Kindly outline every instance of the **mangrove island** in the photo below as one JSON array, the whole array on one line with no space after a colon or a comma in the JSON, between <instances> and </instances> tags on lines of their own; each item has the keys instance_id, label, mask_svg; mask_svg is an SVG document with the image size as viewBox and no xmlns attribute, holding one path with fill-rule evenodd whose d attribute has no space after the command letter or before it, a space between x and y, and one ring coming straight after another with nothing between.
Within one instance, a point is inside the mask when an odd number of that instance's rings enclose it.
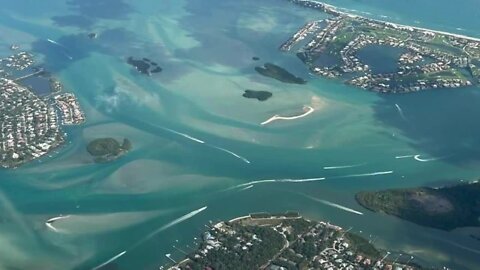
<instances>
[{"instance_id":1,"label":"mangrove island","mask_svg":"<svg viewBox=\"0 0 480 270\"><path fill-rule=\"evenodd\" d=\"M452 230L459 227L480 226L479 215L480 217L480 183L476 181L471 183L438 188L425 187L405 189L396 189L374 192L361 192L355 195L357 202L364 207L372 211L381 212L401 218L415 223L421 225L444 230Z\"/></svg>"},{"instance_id":2,"label":"mangrove island","mask_svg":"<svg viewBox=\"0 0 480 270\"><path fill-rule=\"evenodd\" d=\"M300 84L306 84L306 81L303 79L294 75L283 68L274 64L270 63L266 63L263 67L255 67L255 70L260 74L267 77L273 78L277 80L285 83Z\"/></svg>"},{"instance_id":3,"label":"mangrove island","mask_svg":"<svg viewBox=\"0 0 480 270\"><path fill-rule=\"evenodd\" d=\"M102 163L112 161L120 157L126 153L131 150L132 146L131 142L125 138L121 144L116 140L112 138L100 138L92 141L87 145L87 150L90 155L92 155L97 163Z\"/></svg>"}]
</instances>

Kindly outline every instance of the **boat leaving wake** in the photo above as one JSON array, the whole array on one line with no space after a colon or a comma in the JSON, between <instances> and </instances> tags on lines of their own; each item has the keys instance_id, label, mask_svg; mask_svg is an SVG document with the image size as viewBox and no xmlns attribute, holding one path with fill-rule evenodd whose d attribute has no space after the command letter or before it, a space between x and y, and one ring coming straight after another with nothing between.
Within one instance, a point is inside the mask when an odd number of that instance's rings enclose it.
<instances>
[{"instance_id":1,"label":"boat leaving wake","mask_svg":"<svg viewBox=\"0 0 480 270\"><path fill-rule=\"evenodd\" d=\"M132 248L134 248L140 245L146 241L150 239L159 233L167 229L187 220L193 217L207 209L207 206L203 206L205 207L200 208L182 216L172 221L152 232L135 244Z\"/></svg>"},{"instance_id":2,"label":"boat leaving wake","mask_svg":"<svg viewBox=\"0 0 480 270\"><path fill-rule=\"evenodd\" d=\"M214 148L227 153L245 162L246 163L250 164L251 162L247 159L231 151L220 147L214 146L212 144L212 148L213 146Z\"/></svg>"},{"instance_id":3,"label":"boat leaving wake","mask_svg":"<svg viewBox=\"0 0 480 270\"><path fill-rule=\"evenodd\" d=\"M269 179L252 181L247 183L237 185L229 189L243 188L244 187L252 186L252 188L255 184L268 183L297 183L312 182L325 180L327 178L321 177L319 178L315 178L295 179Z\"/></svg>"},{"instance_id":4,"label":"boat leaving wake","mask_svg":"<svg viewBox=\"0 0 480 270\"><path fill-rule=\"evenodd\" d=\"M441 159L445 157L429 158L421 158L421 155L419 154L415 155L411 155L397 156L395 158L397 159L412 158L416 160L417 161L421 162L425 162L436 161Z\"/></svg>"},{"instance_id":5,"label":"boat leaving wake","mask_svg":"<svg viewBox=\"0 0 480 270\"><path fill-rule=\"evenodd\" d=\"M324 170L330 170L339 169L352 168L362 166L366 164L364 163L360 164L349 165L339 166L331 166L323 167Z\"/></svg>"},{"instance_id":6,"label":"boat leaving wake","mask_svg":"<svg viewBox=\"0 0 480 270\"><path fill-rule=\"evenodd\" d=\"M127 251L124 251L122 252L117 255L113 257L107 261L93 268L92 269L92 270L96 270L101 268L116 260L125 254L126 254Z\"/></svg>"},{"instance_id":7,"label":"boat leaving wake","mask_svg":"<svg viewBox=\"0 0 480 270\"><path fill-rule=\"evenodd\" d=\"M205 142L201 140L184 133L179 132L171 129L162 127L162 129L163 129L170 132L181 136L188 139L196 142L201 144L205 144Z\"/></svg>"},{"instance_id":8,"label":"boat leaving wake","mask_svg":"<svg viewBox=\"0 0 480 270\"><path fill-rule=\"evenodd\" d=\"M250 189L254 187L254 185L250 185L246 187L241 189L240 191L242 191Z\"/></svg>"},{"instance_id":9,"label":"boat leaving wake","mask_svg":"<svg viewBox=\"0 0 480 270\"><path fill-rule=\"evenodd\" d=\"M395 104L395 106L400 116L403 120L407 121L407 118L406 118L402 109L399 105L400 104Z\"/></svg>"},{"instance_id":10,"label":"boat leaving wake","mask_svg":"<svg viewBox=\"0 0 480 270\"><path fill-rule=\"evenodd\" d=\"M113 257L107 261L91 269L93 270L97 270L103 267L116 260L127 253L128 250L132 250L156 235L157 234L163 231L184 221L189 219L207 209L207 206L203 206L205 207L200 208L180 217L170 222L156 230L151 233L133 245L127 250L124 251ZM56 217L58 218L53 219L57 220L62 217Z\"/></svg>"},{"instance_id":11,"label":"boat leaving wake","mask_svg":"<svg viewBox=\"0 0 480 270\"><path fill-rule=\"evenodd\" d=\"M341 178L358 177L375 176L382 175L391 174L395 171L381 171L377 172L370 173L358 174L354 174L342 176L333 177L336 178Z\"/></svg>"},{"instance_id":12,"label":"boat leaving wake","mask_svg":"<svg viewBox=\"0 0 480 270\"><path fill-rule=\"evenodd\" d=\"M61 52L65 55L65 56L71 60L73 60L73 57L66 53L65 50L67 50L68 50L68 48L62 44L59 43L51 39L47 39L48 42L63 48L64 50L64 51Z\"/></svg>"},{"instance_id":13,"label":"boat leaving wake","mask_svg":"<svg viewBox=\"0 0 480 270\"><path fill-rule=\"evenodd\" d=\"M420 162L427 162L439 160L442 158L433 158L425 159L421 158L421 155L416 155L415 154L414 159Z\"/></svg>"},{"instance_id":14,"label":"boat leaving wake","mask_svg":"<svg viewBox=\"0 0 480 270\"><path fill-rule=\"evenodd\" d=\"M261 125L265 125L277 120L293 120L297 119L302 118L314 112L315 110L313 107L306 105L303 108L304 112L303 114L296 116L287 117L283 116L275 115L272 117L261 123Z\"/></svg>"},{"instance_id":15,"label":"boat leaving wake","mask_svg":"<svg viewBox=\"0 0 480 270\"><path fill-rule=\"evenodd\" d=\"M347 212L353 213L359 215L364 215L364 213L335 203L325 200L316 198L311 196L305 195L307 194L301 194L304 196L310 199L332 207L340 209Z\"/></svg>"},{"instance_id":16,"label":"boat leaving wake","mask_svg":"<svg viewBox=\"0 0 480 270\"><path fill-rule=\"evenodd\" d=\"M47 41L51 43L61 47L65 49L67 49L67 47L62 44L59 43L51 39L47 39Z\"/></svg>"},{"instance_id":17,"label":"boat leaving wake","mask_svg":"<svg viewBox=\"0 0 480 270\"><path fill-rule=\"evenodd\" d=\"M52 230L53 231L58 232L61 230L59 230L52 225L52 223L54 223L56 221L69 218L70 216L71 215L68 215L64 216L60 216L52 218L46 221L45 224L48 228Z\"/></svg>"},{"instance_id":18,"label":"boat leaving wake","mask_svg":"<svg viewBox=\"0 0 480 270\"><path fill-rule=\"evenodd\" d=\"M414 157L416 155L404 155L402 156L395 156L395 159L399 159L410 158Z\"/></svg>"},{"instance_id":19,"label":"boat leaving wake","mask_svg":"<svg viewBox=\"0 0 480 270\"><path fill-rule=\"evenodd\" d=\"M206 145L209 147L211 147L229 154L239 159L248 164L252 163L248 160L248 159L233 152L224 148L219 147L214 145L208 144L204 141L184 133L179 132L169 128L161 127L162 129L175 134L183 137L195 142Z\"/></svg>"}]
</instances>

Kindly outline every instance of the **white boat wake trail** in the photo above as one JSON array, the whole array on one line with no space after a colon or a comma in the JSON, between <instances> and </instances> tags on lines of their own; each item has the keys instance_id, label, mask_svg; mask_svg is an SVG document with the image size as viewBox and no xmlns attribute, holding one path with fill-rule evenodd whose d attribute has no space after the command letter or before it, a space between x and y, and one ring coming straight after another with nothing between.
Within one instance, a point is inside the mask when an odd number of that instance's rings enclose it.
<instances>
[{"instance_id":1,"label":"white boat wake trail","mask_svg":"<svg viewBox=\"0 0 480 270\"><path fill-rule=\"evenodd\" d=\"M329 166L323 167L323 169L328 170L339 169L352 168L362 166L366 164L364 163L360 164L349 165L337 166Z\"/></svg>"},{"instance_id":2,"label":"white boat wake trail","mask_svg":"<svg viewBox=\"0 0 480 270\"><path fill-rule=\"evenodd\" d=\"M67 47L62 44L59 43L51 39L47 39L47 41L51 43L61 47L65 49L69 49Z\"/></svg>"},{"instance_id":3,"label":"white boat wake trail","mask_svg":"<svg viewBox=\"0 0 480 270\"><path fill-rule=\"evenodd\" d=\"M202 212L207 209L207 206L203 206L205 207L200 208L180 217L176 219L161 227L149 234L134 245L133 245L132 249L138 246L156 235L161 232L184 221L189 219Z\"/></svg>"},{"instance_id":4,"label":"white boat wake trail","mask_svg":"<svg viewBox=\"0 0 480 270\"><path fill-rule=\"evenodd\" d=\"M250 189L254 187L254 185L250 185L246 187L241 189L240 191L242 191Z\"/></svg>"},{"instance_id":5,"label":"white boat wake trail","mask_svg":"<svg viewBox=\"0 0 480 270\"><path fill-rule=\"evenodd\" d=\"M127 251L124 251L122 252L117 255L113 257L107 261L93 268L92 269L92 270L96 270L101 268L112 262L116 260L125 254L126 254Z\"/></svg>"},{"instance_id":6,"label":"white boat wake trail","mask_svg":"<svg viewBox=\"0 0 480 270\"><path fill-rule=\"evenodd\" d=\"M220 147L214 146L212 144L212 148L213 146L214 148L227 153L245 162L246 163L250 164L251 162L247 159L231 151Z\"/></svg>"},{"instance_id":7,"label":"white boat wake trail","mask_svg":"<svg viewBox=\"0 0 480 270\"><path fill-rule=\"evenodd\" d=\"M184 133L179 132L168 128L161 128L163 129L170 132L181 136L188 139L196 142L201 144L205 144L205 142L201 140Z\"/></svg>"},{"instance_id":8,"label":"white boat wake trail","mask_svg":"<svg viewBox=\"0 0 480 270\"><path fill-rule=\"evenodd\" d=\"M382 175L391 174L395 171L381 171L379 172L368 173L360 174L354 174L342 176L332 177L335 178L343 178L358 177L375 176Z\"/></svg>"},{"instance_id":9,"label":"white boat wake trail","mask_svg":"<svg viewBox=\"0 0 480 270\"><path fill-rule=\"evenodd\" d=\"M395 104L395 106L400 116L403 120L407 121L407 118L406 118L402 109L399 105L400 104Z\"/></svg>"},{"instance_id":10,"label":"white boat wake trail","mask_svg":"<svg viewBox=\"0 0 480 270\"><path fill-rule=\"evenodd\" d=\"M205 207L200 208L180 217L174 220L154 231L145 237L129 248L129 250L132 250L146 241L153 237L157 234L173 226L191 218L196 215L207 209L207 206L203 206ZM127 249L107 261L91 269L93 270L97 270L116 260L127 253Z\"/></svg>"},{"instance_id":11,"label":"white boat wake trail","mask_svg":"<svg viewBox=\"0 0 480 270\"><path fill-rule=\"evenodd\" d=\"M415 156L416 155L403 155L401 156L395 156L396 159L398 159L411 158Z\"/></svg>"},{"instance_id":12,"label":"white boat wake trail","mask_svg":"<svg viewBox=\"0 0 480 270\"><path fill-rule=\"evenodd\" d=\"M60 216L52 218L46 221L45 224L48 228L56 232L60 232L60 230L53 226L52 223L59 220L66 219L70 217L70 215L65 215L67 216Z\"/></svg>"},{"instance_id":13,"label":"white boat wake trail","mask_svg":"<svg viewBox=\"0 0 480 270\"><path fill-rule=\"evenodd\" d=\"M51 39L47 39L47 41L55 45L62 47L64 50L64 51L61 52L65 55L65 56L71 60L73 60L73 57L66 53L65 50L67 50L68 50L68 48L62 44L59 43Z\"/></svg>"},{"instance_id":14,"label":"white boat wake trail","mask_svg":"<svg viewBox=\"0 0 480 270\"><path fill-rule=\"evenodd\" d=\"M326 179L327 178L321 177L319 178L315 178L295 179L269 179L252 181L247 183L237 185L229 189L243 188L244 187L252 186L252 188L255 184L268 183L300 183L309 182L322 181Z\"/></svg>"},{"instance_id":15,"label":"white boat wake trail","mask_svg":"<svg viewBox=\"0 0 480 270\"><path fill-rule=\"evenodd\" d=\"M359 215L364 215L364 213L335 203L325 200L320 199L310 196L309 196L305 194L301 194L304 196L310 199L332 207L340 209L347 212L353 213Z\"/></svg>"},{"instance_id":16,"label":"white boat wake trail","mask_svg":"<svg viewBox=\"0 0 480 270\"><path fill-rule=\"evenodd\" d=\"M183 133L167 128L161 127L163 129L167 131L183 137L195 142L202 144L204 144L208 146L229 154L239 159L248 164L252 163L247 159L246 158L235 153L227 149L223 148L213 145L208 144L204 141L200 139L194 137L187 134Z\"/></svg>"},{"instance_id":17,"label":"white boat wake trail","mask_svg":"<svg viewBox=\"0 0 480 270\"><path fill-rule=\"evenodd\" d=\"M442 158L433 158L425 159L421 158L421 155L416 155L415 154L414 159L420 162L426 162L435 161L440 159Z\"/></svg>"}]
</instances>

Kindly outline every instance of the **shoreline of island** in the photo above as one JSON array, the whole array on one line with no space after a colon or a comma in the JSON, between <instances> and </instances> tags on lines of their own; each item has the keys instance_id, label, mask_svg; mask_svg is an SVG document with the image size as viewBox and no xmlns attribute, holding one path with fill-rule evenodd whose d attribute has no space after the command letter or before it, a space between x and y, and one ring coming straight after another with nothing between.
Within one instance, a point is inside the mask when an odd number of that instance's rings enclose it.
<instances>
[{"instance_id":1,"label":"shoreline of island","mask_svg":"<svg viewBox=\"0 0 480 270\"><path fill-rule=\"evenodd\" d=\"M286 0L295 4L303 4L301 3L310 4L316 4L321 6L322 11L328 14L337 16L340 15L349 16L349 17L366 19L374 22L392 26L407 30L409 28L426 32L430 32L454 37L461 38L473 41L480 42L480 38L473 37L460 34L452 33L444 31L425 28L396 23L378 19L376 19L339 10L340 8L323 2L311 0ZM312 7L307 5L306 7L317 9L317 7Z\"/></svg>"},{"instance_id":2,"label":"shoreline of island","mask_svg":"<svg viewBox=\"0 0 480 270\"><path fill-rule=\"evenodd\" d=\"M234 266L242 265L245 269L353 269L375 267L379 269L393 269L397 267L408 270L418 270L427 269L415 262L413 256L409 256L405 253L399 255L394 259L394 252L377 249L371 242L359 235L328 222L311 220L307 219L296 212L289 211L284 213L271 214L267 212L255 213L208 225L208 230L202 233L201 240L197 247L187 254L182 252L185 258L177 262L172 257L171 253L164 255L174 264L165 268L171 270L200 269L239 269ZM181 252L181 248L173 247Z\"/></svg>"}]
</instances>

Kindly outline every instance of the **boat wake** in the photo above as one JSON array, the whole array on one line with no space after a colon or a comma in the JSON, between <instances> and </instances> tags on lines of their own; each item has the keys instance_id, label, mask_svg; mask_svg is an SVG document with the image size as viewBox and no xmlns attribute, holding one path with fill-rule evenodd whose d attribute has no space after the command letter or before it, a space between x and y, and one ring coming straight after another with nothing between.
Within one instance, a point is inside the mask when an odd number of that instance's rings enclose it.
<instances>
[{"instance_id":1,"label":"boat wake","mask_svg":"<svg viewBox=\"0 0 480 270\"><path fill-rule=\"evenodd\" d=\"M161 127L162 129L174 134L181 136L197 143L206 145L208 146L229 154L239 159L248 164L252 163L249 160L244 157L237 154L227 149L213 145L208 144L204 141L200 139L194 137L187 134L176 131L175 130L163 127Z\"/></svg>"},{"instance_id":2,"label":"boat wake","mask_svg":"<svg viewBox=\"0 0 480 270\"><path fill-rule=\"evenodd\" d=\"M421 158L421 155L416 155L415 154L414 159L420 162L427 162L440 160L442 158L432 158L424 159L426 158Z\"/></svg>"},{"instance_id":3,"label":"boat wake","mask_svg":"<svg viewBox=\"0 0 480 270\"><path fill-rule=\"evenodd\" d=\"M328 170L341 169L352 168L362 166L366 164L364 163L360 164L349 165L337 166L329 166L323 167L324 170Z\"/></svg>"},{"instance_id":4,"label":"boat wake","mask_svg":"<svg viewBox=\"0 0 480 270\"><path fill-rule=\"evenodd\" d=\"M193 217L207 209L207 206L203 206L205 207L200 208L182 216L172 221L152 232L138 242L134 245L133 244L133 248L138 246L147 241L159 233L167 229L187 220Z\"/></svg>"},{"instance_id":5,"label":"boat wake","mask_svg":"<svg viewBox=\"0 0 480 270\"><path fill-rule=\"evenodd\" d=\"M207 206L203 206L205 207L200 208L182 216L170 222L149 234L145 237L132 246L127 250L124 251L113 257L107 261L91 269L93 270L97 270L111 263L126 254L128 250L132 250L153 237L159 233L167 229L180 223L193 217L198 214L207 209ZM53 220L57 220L61 218L66 218L64 217L58 217L54 218L49 220L49 221Z\"/></svg>"},{"instance_id":6,"label":"boat wake","mask_svg":"<svg viewBox=\"0 0 480 270\"><path fill-rule=\"evenodd\" d=\"M96 270L101 268L116 260L127 253L127 251L124 251L122 252L117 255L113 257L107 261L93 268L92 269L92 270Z\"/></svg>"},{"instance_id":7,"label":"boat wake","mask_svg":"<svg viewBox=\"0 0 480 270\"><path fill-rule=\"evenodd\" d=\"M248 164L252 163L247 159L231 151L220 147L214 146L212 144L212 148L213 146L214 148L227 153L239 159Z\"/></svg>"},{"instance_id":8,"label":"boat wake","mask_svg":"<svg viewBox=\"0 0 480 270\"><path fill-rule=\"evenodd\" d=\"M342 176L333 177L336 178L342 178L359 177L373 176L384 175L391 174L395 171L381 171L377 172L370 173L358 174L354 174Z\"/></svg>"},{"instance_id":9,"label":"boat wake","mask_svg":"<svg viewBox=\"0 0 480 270\"><path fill-rule=\"evenodd\" d=\"M68 49L68 48L62 44L55 41L51 39L47 39L48 42L58 46L64 49L64 51L61 52L65 55L65 56L71 60L73 60L73 57L66 53L65 50L69 50Z\"/></svg>"},{"instance_id":10,"label":"boat wake","mask_svg":"<svg viewBox=\"0 0 480 270\"><path fill-rule=\"evenodd\" d=\"M407 118L406 118L402 109L399 105L400 104L395 104L395 106L400 116L403 120L407 121Z\"/></svg>"},{"instance_id":11,"label":"boat wake","mask_svg":"<svg viewBox=\"0 0 480 270\"><path fill-rule=\"evenodd\" d=\"M326 179L327 178L321 177L319 178L315 178L295 179L269 179L252 181L247 183L237 185L230 189L242 188L250 186L252 186L252 187L257 184L268 183L302 183L309 182L322 181Z\"/></svg>"},{"instance_id":12,"label":"boat wake","mask_svg":"<svg viewBox=\"0 0 480 270\"><path fill-rule=\"evenodd\" d=\"M205 144L205 142L201 140L184 133L179 132L168 128L163 128L162 126L162 130L163 129L170 132L188 139L201 144Z\"/></svg>"},{"instance_id":13,"label":"boat wake","mask_svg":"<svg viewBox=\"0 0 480 270\"><path fill-rule=\"evenodd\" d=\"M250 189L254 187L254 185L250 185L246 187L241 189L240 191L242 191Z\"/></svg>"},{"instance_id":14,"label":"boat wake","mask_svg":"<svg viewBox=\"0 0 480 270\"><path fill-rule=\"evenodd\" d=\"M63 52L64 55L71 60L73 60L73 57L68 54L65 52Z\"/></svg>"},{"instance_id":15,"label":"boat wake","mask_svg":"<svg viewBox=\"0 0 480 270\"><path fill-rule=\"evenodd\" d=\"M45 224L48 228L55 232L59 232L61 231L52 225L55 221L56 221L69 218L70 216L71 215L67 215L65 216L60 216L52 218L46 221Z\"/></svg>"},{"instance_id":16,"label":"boat wake","mask_svg":"<svg viewBox=\"0 0 480 270\"><path fill-rule=\"evenodd\" d=\"M65 49L69 49L67 47L62 44L59 43L51 39L47 39L47 41L51 43L61 47Z\"/></svg>"},{"instance_id":17,"label":"boat wake","mask_svg":"<svg viewBox=\"0 0 480 270\"><path fill-rule=\"evenodd\" d=\"M335 203L325 200L316 198L311 196L305 195L307 194L301 194L308 198L317 202L319 202L328 206L330 206L341 210L359 215L364 215L364 213Z\"/></svg>"},{"instance_id":18,"label":"boat wake","mask_svg":"<svg viewBox=\"0 0 480 270\"><path fill-rule=\"evenodd\" d=\"M399 159L410 158L414 157L416 155L403 155L401 156L395 156L395 159Z\"/></svg>"}]
</instances>

